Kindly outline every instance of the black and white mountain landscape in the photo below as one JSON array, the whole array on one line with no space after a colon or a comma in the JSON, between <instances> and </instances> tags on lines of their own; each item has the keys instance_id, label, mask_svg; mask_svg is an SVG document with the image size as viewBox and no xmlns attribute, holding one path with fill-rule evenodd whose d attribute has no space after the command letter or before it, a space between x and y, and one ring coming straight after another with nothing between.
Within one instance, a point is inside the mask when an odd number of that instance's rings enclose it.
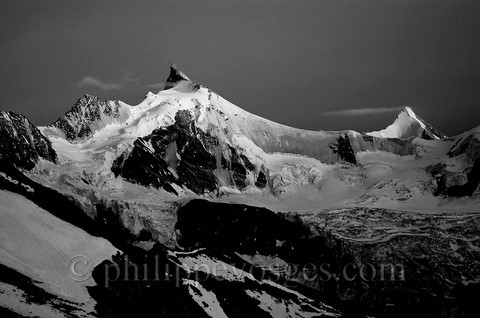
<instances>
[{"instance_id":1,"label":"black and white mountain landscape","mask_svg":"<svg viewBox=\"0 0 480 318\"><path fill-rule=\"evenodd\" d=\"M0 0L0 318L120 318L127 317L204 318L421 317L478 317L480 295L480 36L480 0L245 0L237 1L135 0Z\"/></svg>"},{"instance_id":2,"label":"black and white mountain landscape","mask_svg":"<svg viewBox=\"0 0 480 318\"><path fill-rule=\"evenodd\" d=\"M450 317L472 316L477 310L480 290L480 126L450 137L415 114L415 107L404 107L385 129L373 132L304 130L283 125L243 110L204 85L195 83L172 63L164 90L148 93L137 106L84 94L64 115L46 126L35 126L25 116L7 111L0 112L0 317L144 317L153 314L160 317Z\"/></svg>"}]
</instances>

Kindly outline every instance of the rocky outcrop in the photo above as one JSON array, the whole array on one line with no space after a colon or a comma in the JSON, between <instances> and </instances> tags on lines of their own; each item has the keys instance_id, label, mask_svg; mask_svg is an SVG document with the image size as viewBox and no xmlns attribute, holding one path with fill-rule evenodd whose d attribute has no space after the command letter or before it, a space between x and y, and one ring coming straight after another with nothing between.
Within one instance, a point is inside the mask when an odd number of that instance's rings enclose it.
<instances>
[{"instance_id":1,"label":"rocky outcrop","mask_svg":"<svg viewBox=\"0 0 480 318\"><path fill-rule=\"evenodd\" d=\"M368 151L380 151L389 152L400 156L415 155L415 147L410 140L406 139L394 138L381 138L372 136L365 134L360 134L352 132L347 136L349 136L348 141L354 153Z\"/></svg>"},{"instance_id":2,"label":"rocky outcrop","mask_svg":"<svg viewBox=\"0 0 480 318\"><path fill-rule=\"evenodd\" d=\"M480 157L472 163L467 165L467 167L461 171L450 171L445 163L440 163L427 167L426 171L436 179L437 184L437 188L434 193L434 195L442 195L448 197L458 197L471 196L478 191L480 183Z\"/></svg>"},{"instance_id":3,"label":"rocky outcrop","mask_svg":"<svg viewBox=\"0 0 480 318\"><path fill-rule=\"evenodd\" d=\"M423 122L426 127L420 137L427 140L436 139L441 139L449 137L444 133L429 123L419 117L419 119Z\"/></svg>"},{"instance_id":4,"label":"rocky outcrop","mask_svg":"<svg viewBox=\"0 0 480 318\"><path fill-rule=\"evenodd\" d=\"M231 186L241 190L252 184L255 167L247 157L231 146L220 142L217 136L206 133L197 127L191 113L187 110L181 110L176 113L174 125L156 129L148 136L137 139L131 152L125 153L113 162L112 171L116 176L120 176L131 182L163 189L172 193L178 193L178 189L184 187L198 194L214 192L222 186Z\"/></svg>"},{"instance_id":5,"label":"rocky outcrop","mask_svg":"<svg viewBox=\"0 0 480 318\"><path fill-rule=\"evenodd\" d=\"M40 158L56 163L57 157L56 153L52 147L50 142L26 117L10 112L0 111L0 161L4 161L24 169L32 169Z\"/></svg>"},{"instance_id":6,"label":"rocky outcrop","mask_svg":"<svg viewBox=\"0 0 480 318\"><path fill-rule=\"evenodd\" d=\"M426 171L436 179L437 183L437 188L434 194L452 197L458 197L471 196L479 191L480 183L480 141L479 136L480 126L460 135L457 139L454 145L448 152L448 156L453 159L457 159L461 164L458 165L460 169L454 167L450 167L447 163L441 162L427 167Z\"/></svg>"},{"instance_id":7,"label":"rocky outcrop","mask_svg":"<svg viewBox=\"0 0 480 318\"><path fill-rule=\"evenodd\" d=\"M364 134L360 134L353 131L348 131L344 132L340 132L337 138L328 144L331 154L331 160L326 162L331 163L342 162L346 162L354 164L357 164L356 154L359 152L372 151L383 151L392 153L400 156L413 155L415 154L415 147L412 143L411 140L398 138L382 138Z\"/></svg>"},{"instance_id":8,"label":"rocky outcrop","mask_svg":"<svg viewBox=\"0 0 480 318\"><path fill-rule=\"evenodd\" d=\"M129 118L130 114L128 106L118 101L102 101L97 97L86 94L78 100L70 111L53 123L52 126L58 128L64 133L67 140L74 143L84 141L92 137L95 132L112 123L123 123Z\"/></svg>"},{"instance_id":9,"label":"rocky outcrop","mask_svg":"<svg viewBox=\"0 0 480 318\"><path fill-rule=\"evenodd\" d=\"M170 67L170 72L169 76L166 81L164 89L169 89L173 87L177 84L182 81L186 81L192 83L192 82L189 77L180 70L177 67L173 62Z\"/></svg>"},{"instance_id":10,"label":"rocky outcrop","mask_svg":"<svg viewBox=\"0 0 480 318\"><path fill-rule=\"evenodd\" d=\"M453 147L449 150L448 155L451 157L460 156L458 155L466 154L468 160L473 161L480 157L480 126L479 126L460 135L457 139Z\"/></svg>"},{"instance_id":11,"label":"rocky outcrop","mask_svg":"<svg viewBox=\"0 0 480 318\"><path fill-rule=\"evenodd\" d=\"M345 161L351 163L356 164L355 152L354 151L351 145L350 139L348 133L345 133L340 135L336 142L330 144L330 149L332 150L333 154L337 155L339 161Z\"/></svg>"}]
</instances>

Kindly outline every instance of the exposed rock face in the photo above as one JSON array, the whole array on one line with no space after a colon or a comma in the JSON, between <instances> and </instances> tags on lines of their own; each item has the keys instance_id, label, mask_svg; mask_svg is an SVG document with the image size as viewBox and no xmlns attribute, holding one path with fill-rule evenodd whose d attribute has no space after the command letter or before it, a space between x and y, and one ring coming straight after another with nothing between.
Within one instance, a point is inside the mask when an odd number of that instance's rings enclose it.
<instances>
[{"instance_id":1,"label":"exposed rock face","mask_svg":"<svg viewBox=\"0 0 480 318\"><path fill-rule=\"evenodd\" d=\"M453 196L457 197L466 196L471 196L478 190L480 183L480 159L479 157L472 165L469 172L466 175L467 181L463 184L455 185L447 188L445 194L448 196Z\"/></svg>"},{"instance_id":2,"label":"exposed rock face","mask_svg":"<svg viewBox=\"0 0 480 318\"><path fill-rule=\"evenodd\" d=\"M264 189L267 185L267 178L266 174L262 171L260 171L257 177L257 179L255 183L256 187Z\"/></svg>"},{"instance_id":3,"label":"exposed rock face","mask_svg":"<svg viewBox=\"0 0 480 318\"><path fill-rule=\"evenodd\" d=\"M431 174L437 180L437 188L434 195L440 195L452 197L458 197L471 196L479 189L480 181L480 157L472 163L469 163L465 169L461 171L450 171L446 165L441 163L428 167L427 172Z\"/></svg>"},{"instance_id":4,"label":"exposed rock face","mask_svg":"<svg viewBox=\"0 0 480 318\"><path fill-rule=\"evenodd\" d=\"M337 142L330 145L330 149L332 149L333 153L338 155L338 159L341 160L355 164L356 164L355 152L354 151L351 145L350 139L348 134L347 133L340 135L340 136L337 140Z\"/></svg>"},{"instance_id":5,"label":"exposed rock face","mask_svg":"<svg viewBox=\"0 0 480 318\"><path fill-rule=\"evenodd\" d=\"M361 151L381 151L390 152L394 154L402 156L411 155L415 155L415 147L410 140L397 138L381 138L363 134L352 133L348 135L348 141L351 147L355 154Z\"/></svg>"},{"instance_id":6,"label":"exposed rock face","mask_svg":"<svg viewBox=\"0 0 480 318\"><path fill-rule=\"evenodd\" d=\"M357 164L356 154L359 152L370 151L383 151L392 153L400 156L413 155L415 154L415 147L412 143L411 140L398 138L382 138L364 134L360 134L353 131L349 131L345 132L341 132L337 138L329 143L328 146L331 152L331 156L330 163L343 162L348 162L353 164Z\"/></svg>"},{"instance_id":7,"label":"exposed rock face","mask_svg":"<svg viewBox=\"0 0 480 318\"><path fill-rule=\"evenodd\" d=\"M409 107L405 110L413 116L419 123L421 128L419 131L417 136L423 139L430 140L447 138L447 135L431 124L429 123L419 116L413 113L413 111Z\"/></svg>"},{"instance_id":8,"label":"exposed rock face","mask_svg":"<svg viewBox=\"0 0 480 318\"><path fill-rule=\"evenodd\" d=\"M61 129L65 134L67 140L71 142L82 142L93 136L96 131L101 129L108 124L115 123L123 123L129 118L130 114L127 106L118 101L102 101L97 97L89 95L85 95L77 101L70 111L53 123L52 126Z\"/></svg>"},{"instance_id":9,"label":"exposed rock face","mask_svg":"<svg viewBox=\"0 0 480 318\"><path fill-rule=\"evenodd\" d=\"M476 279L480 270L480 262L472 251L478 248L477 232L480 225L480 214L474 214L449 216L434 214L421 214L369 208L332 209L327 211L307 213L275 213L263 208L240 205L214 203L201 200L194 200L179 209L177 228L179 245L189 250L204 248L215 251L219 255L237 254L256 256L258 267L269 268L268 257L275 257L277 265L285 266L277 269L276 273L290 281L283 286L304 285L319 291L318 298L343 310L345 316L359 317L372 315L376 317L437 316L465 315L476 306L475 297L468 294L477 292L480 288ZM460 221L466 226L459 226Z\"/></svg>"},{"instance_id":10,"label":"exposed rock face","mask_svg":"<svg viewBox=\"0 0 480 318\"><path fill-rule=\"evenodd\" d=\"M185 81L192 83L189 77L180 70L178 69L174 63L172 63L170 67L170 72L169 76L166 81L166 83L164 89L169 89L175 86L178 82Z\"/></svg>"},{"instance_id":11,"label":"exposed rock face","mask_svg":"<svg viewBox=\"0 0 480 318\"><path fill-rule=\"evenodd\" d=\"M450 169L446 163L439 163L427 167L427 172L435 178L437 182L437 189L434 195L441 195L455 197L471 196L479 190L480 182L480 126L461 135L457 140L455 144L448 153L449 158L457 159L462 162L461 169Z\"/></svg>"},{"instance_id":12,"label":"exposed rock face","mask_svg":"<svg viewBox=\"0 0 480 318\"><path fill-rule=\"evenodd\" d=\"M474 161L478 158L480 158L480 127L477 127L469 131L468 131L460 136L453 147L452 147L448 153L450 157L458 156L462 154L466 154L469 160Z\"/></svg>"},{"instance_id":13,"label":"exposed rock face","mask_svg":"<svg viewBox=\"0 0 480 318\"><path fill-rule=\"evenodd\" d=\"M198 251L186 253L168 250L156 243L148 252L131 248L124 255L117 254L109 261L105 261L96 267L92 275L97 284L89 289L97 304L95 309L100 317L149 316L153 313L161 313L161 317L230 317L234 318L253 317L342 317L339 311L315 299L307 297L272 280L266 281L273 275L244 263L233 264L229 263L234 259L241 261L240 257L220 256L214 253ZM187 258L194 261L199 260L207 261L200 268L181 263ZM211 270L205 270L205 266L211 265Z\"/></svg>"},{"instance_id":14,"label":"exposed rock face","mask_svg":"<svg viewBox=\"0 0 480 318\"><path fill-rule=\"evenodd\" d=\"M220 186L233 186L239 189L243 189L252 183L249 176L254 173L255 167L245 156L229 145L222 144L216 136L204 132L196 126L192 114L187 110L179 110L175 117L175 124L157 129L151 135L135 140L132 152L124 154L115 160L112 166L112 172L117 176L119 175L129 181L143 185L161 188L173 193L178 193L172 185L184 186L197 194L201 194L218 190Z\"/></svg>"},{"instance_id":15,"label":"exposed rock face","mask_svg":"<svg viewBox=\"0 0 480 318\"><path fill-rule=\"evenodd\" d=\"M419 117L420 120L424 123L426 127L423 132L421 136L421 138L429 140L430 139L440 139L447 138L448 136L435 127L429 123L425 121Z\"/></svg>"},{"instance_id":16,"label":"exposed rock face","mask_svg":"<svg viewBox=\"0 0 480 318\"><path fill-rule=\"evenodd\" d=\"M0 111L0 161L8 162L18 167L28 169L32 169L40 158L48 160L56 163L57 157L56 153L53 149L50 142L33 124L28 121L26 117L10 112Z\"/></svg>"}]
</instances>

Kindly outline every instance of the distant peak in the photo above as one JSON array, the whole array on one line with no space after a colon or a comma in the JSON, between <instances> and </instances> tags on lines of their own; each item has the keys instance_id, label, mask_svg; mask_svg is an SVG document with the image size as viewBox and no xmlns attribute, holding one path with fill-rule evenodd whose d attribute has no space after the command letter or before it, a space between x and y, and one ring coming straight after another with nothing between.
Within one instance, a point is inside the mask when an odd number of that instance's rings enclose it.
<instances>
[{"instance_id":1,"label":"distant peak","mask_svg":"<svg viewBox=\"0 0 480 318\"><path fill-rule=\"evenodd\" d=\"M441 132L416 114L410 106L404 106L393 123L383 130L367 133L370 135L383 138L404 138L419 137L425 139L441 139L447 136Z\"/></svg>"},{"instance_id":2,"label":"distant peak","mask_svg":"<svg viewBox=\"0 0 480 318\"><path fill-rule=\"evenodd\" d=\"M187 81L191 83L193 83L192 82L188 76L179 69L178 68L175 64L176 63L172 63L170 67L170 72L169 76L166 81L165 88L163 89L169 89L176 86L177 83L183 81Z\"/></svg>"}]
</instances>

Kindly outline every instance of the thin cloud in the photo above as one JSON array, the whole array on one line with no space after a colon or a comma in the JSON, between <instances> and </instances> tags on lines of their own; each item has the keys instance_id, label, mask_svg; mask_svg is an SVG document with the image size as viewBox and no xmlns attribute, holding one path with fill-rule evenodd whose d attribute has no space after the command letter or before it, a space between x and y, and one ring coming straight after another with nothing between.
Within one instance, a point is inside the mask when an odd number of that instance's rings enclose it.
<instances>
[{"instance_id":1,"label":"thin cloud","mask_svg":"<svg viewBox=\"0 0 480 318\"><path fill-rule=\"evenodd\" d=\"M126 70L122 78L123 81L128 84L140 85L140 81L141 82L139 77L134 76L134 73L130 71Z\"/></svg>"},{"instance_id":2,"label":"thin cloud","mask_svg":"<svg viewBox=\"0 0 480 318\"><path fill-rule=\"evenodd\" d=\"M88 87L95 87L100 89L104 91L113 91L134 86L139 87L145 87L146 89L155 90L159 91L164 89L165 84L162 82L158 82L144 85L139 77L135 76L133 72L126 70L123 74L120 80L114 82L108 81L104 81L98 78L91 76L85 76L75 84L77 88Z\"/></svg>"},{"instance_id":3,"label":"thin cloud","mask_svg":"<svg viewBox=\"0 0 480 318\"><path fill-rule=\"evenodd\" d=\"M385 107L381 108L368 108L352 109L348 109L336 111L327 112L323 113L323 115L330 116L355 116L366 115L375 114L386 113L397 112L403 109L405 107Z\"/></svg>"},{"instance_id":4,"label":"thin cloud","mask_svg":"<svg viewBox=\"0 0 480 318\"><path fill-rule=\"evenodd\" d=\"M80 88L83 87L96 87L102 90L107 91L115 90L119 90L123 88L123 85L121 84L110 82L106 82L96 78L90 76L86 76L79 81L77 82L76 86Z\"/></svg>"},{"instance_id":5,"label":"thin cloud","mask_svg":"<svg viewBox=\"0 0 480 318\"><path fill-rule=\"evenodd\" d=\"M146 84L146 88L156 90L163 90L165 86L165 83L161 82L156 82L158 83L154 83L147 85Z\"/></svg>"}]
</instances>

